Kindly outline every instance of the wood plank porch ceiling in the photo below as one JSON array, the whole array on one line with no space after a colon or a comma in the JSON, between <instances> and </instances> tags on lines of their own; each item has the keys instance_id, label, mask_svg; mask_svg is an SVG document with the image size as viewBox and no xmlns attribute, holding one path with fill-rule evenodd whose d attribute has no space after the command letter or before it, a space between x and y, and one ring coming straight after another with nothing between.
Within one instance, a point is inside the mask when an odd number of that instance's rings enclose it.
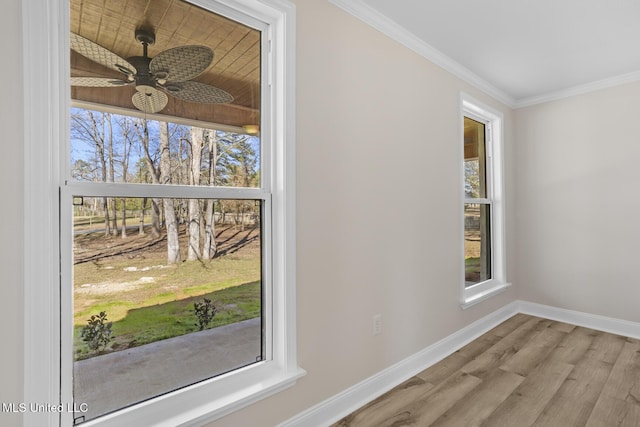
<instances>
[{"instance_id":1,"label":"wood plank porch ceiling","mask_svg":"<svg viewBox=\"0 0 640 427\"><path fill-rule=\"evenodd\" d=\"M199 76L193 80L223 89L235 97L231 104L202 104L185 102L169 95L169 102L160 114L234 126L240 126L259 123L260 92L260 32L228 19L179 0L70 0L70 31L91 40L124 58L142 55L142 45L135 40L134 31L141 26L152 27L156 34L156 42L148 48L150 58L169 48L188 45L205 45L214 50L213 63ZM104 88L71 87L72 99L136 110L131 103L131 97L135 92L133 85L124 87ZM121 74L93 62L71 50L71 77L88 76L122 78Z\"/></svg>"}]
</instances>

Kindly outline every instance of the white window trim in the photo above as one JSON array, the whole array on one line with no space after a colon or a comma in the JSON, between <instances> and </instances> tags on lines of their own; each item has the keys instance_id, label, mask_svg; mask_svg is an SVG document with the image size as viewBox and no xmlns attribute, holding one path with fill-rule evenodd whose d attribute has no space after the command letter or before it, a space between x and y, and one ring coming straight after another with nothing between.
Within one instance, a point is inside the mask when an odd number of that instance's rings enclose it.
<instances>
[{"instance_id":1,"label":"white window trim","mask_svg":"<svg viewBox=\"0 0 640 427\"><path fill-rule=\"evenodd\" d=\"M491 137L487 149L487 168L489 175L489 199L491 206L491 246L492 274L491 279L469 287L465 286L464 262L462 262L461 296L461 308L465 309L506 290L511 284L507 282L506 271L505 199L504 183L503 146L503 114L500 112L464 93L460 95L460 120L459 165L464 165L464 117L468 117L481 122L485 124ZM464 186L460 185L461 191L462 207L467 200L464 193ZM461 230L464 235L464 210L461 208ZM464 260L464 239L461 239L461 259ZM464 182L464 168L461 167L461 182Z\"/></svg>"},{"instance_id":2,"label":"white window trim","mask_svg":"<svg viewBox=\"0 0 640 427\"><path fill-rule=\"evenodd\" d=\"M25 200L24 285L25 339L24 402L48 405L50 411L28 412L23 413L24 427L67 426L68 380L62 381L60 333L61 326L59 189L63 183L60 172L69 131L69 33L68 2L63 0L22 0L24 92L24 190ZM142 425L200 425L248 405L294 384L306 372L298 366L296 349L295 240L295 6L286 0L216 0L215 5L222 5L225 14L231 17L239 11L267 24L272 53L268 66L268 82L271 87L270 108L272 112L271 123L263 130L270 132L272 161L275 166L271 178L273 217L272 231L273 321L272 359L159 397L83 424L89 426ZM191 0L196 5L211 9L215 0ZM63 414L55 410L62 404Z\"/></svg>"}]
</instances>

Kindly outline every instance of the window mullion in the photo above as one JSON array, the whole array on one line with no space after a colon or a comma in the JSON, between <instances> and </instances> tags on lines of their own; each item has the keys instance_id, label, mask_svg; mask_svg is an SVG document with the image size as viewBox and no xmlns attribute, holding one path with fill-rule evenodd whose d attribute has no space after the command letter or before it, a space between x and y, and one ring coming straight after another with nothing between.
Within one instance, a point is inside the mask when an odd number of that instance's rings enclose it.
<instances>
[{"instance_id":1,"label":"window mullion","mask_svg":"<svg viewBox=\"0 0 640 427\"><path fill-rule=\"evenodd\" d=\"M269 197L269 193L266 189L256 188L222 187L193 186L183 185L134 184L110 183L78 182L68 182L65 186L65 191L72 193L74 195L116 197L127 197L190 198L258 200L264 200Z\"/></svg>"},{"instance_id":2,"label":"window mullion","mask_svg":"<svg viewBox=\"0 0 640 427\"><path fill-rule=\"evenodd\" d=\"M490 205L492 204L492 200L487 198L465 198L464 203L467 204L485 204Z\"/></svg>"}]
</instances>

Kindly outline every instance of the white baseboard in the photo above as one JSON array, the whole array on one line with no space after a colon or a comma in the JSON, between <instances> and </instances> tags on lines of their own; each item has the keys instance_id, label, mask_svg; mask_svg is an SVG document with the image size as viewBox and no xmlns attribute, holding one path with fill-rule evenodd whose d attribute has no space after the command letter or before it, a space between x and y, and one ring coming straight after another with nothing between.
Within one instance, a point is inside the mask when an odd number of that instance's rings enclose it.
<instances>
[{"instance_id":1,"label":"white baseboard","mask_svg":"<svg viewBox=\"0 0 640 427\"><path fill-rule=\"evenodd\" d=\"M613 318L560 308L534 303L523 301L517 301L518 307L518 311L522 313L545 318L597 330L628 337L640 339L640 323Z\"/></svg>"},{"instance_id":2,"label":"white baseboard","mask_svg":"<svg viewBox=\"0 0 640 427\"><path fill-rule=\"evenodd\" d=\"M517 300L486 316L411 356L383 370L378 373L283 422L277 427L327 427L430 366L438 362L517 313L521 313L563 322L616 334L640 339L640 323L633 322Z\"/></svg>"},{"instance_id":3,"label":"white baseboard","mask_svg":"<svg viewBox=\"0 0 640 427\"><path fill-rule=\"evenodd\" d=\"M518 313L518 301L511 303L405 359L387 368L359 383L310 408L279 425L279 427L317 427L328 426L337 421L430 366L438 362L509 318Z\"/></svg>"}]
</instances>

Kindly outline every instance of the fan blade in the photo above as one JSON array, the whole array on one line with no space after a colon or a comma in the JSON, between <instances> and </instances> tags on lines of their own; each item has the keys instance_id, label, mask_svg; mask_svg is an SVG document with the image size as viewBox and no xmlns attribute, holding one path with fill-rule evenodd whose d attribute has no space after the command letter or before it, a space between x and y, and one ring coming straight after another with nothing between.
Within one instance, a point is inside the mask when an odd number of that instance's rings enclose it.
<instances>
[{"instance_id":1,"label":"fan blade","mask_svg":"<svg viewBox=\"0 0 640 427\"><path fill-rule=\"evenodd\" d=\"M203 72L212 62L214 55L213 51L209 47L192 45L173 48L161 52L152 59L149 65L150 71L154 74L161 72L168 73L167 78L172 81L177 81L181 82L195 78Z\"/></svg>"},{"instance_id":2,"label":"fan blade","mask_svg":"<svg viewBox=\"0 0 640 427\"><path fill-rule=\"evenodd\" d=\"M153 89L145 93L141 92L136 92L132 97L132 101L135 107L140 110L147 113L155 113L160 111L165 108L168 102L168 98L163 92Z\"/></svg>"},{"instance_id":3,"label":"fan blade","mask_svg":"<svg viewBox=\"0 0 640 427\"><path fill-rule=\"evenodd\" d=\"M233 101L233 96L223 90L213 86L197 82L189 81L183 82L169 82L163 88L171 95L184 101L208 104L221 103L229 103Z\"/></svg>"},{"instance_id":4,"label":"fan blade","mask_svg":"<svg viewBox=\"0 0 640 427\"><path fill-rule=\"evenodd\" d=\"M115 87L124 86L130 83L122 80L110 78L96 77L71 77L71 86L96 87Z\"/></svg>"},{"instance_id":5,"label":"fan blade","mask_svg":"<svg viewBox=\"0 0 640 427\"><path fill-rule=\"evenodd\" d=\"M131 77L131 81L137 71L134 66L127 61L116 54L101 46L75 33L71 33L70 40L70 45L71 49L83 56L93 61L109 68L120 72Z\"/></svg>"}]
</instances>

